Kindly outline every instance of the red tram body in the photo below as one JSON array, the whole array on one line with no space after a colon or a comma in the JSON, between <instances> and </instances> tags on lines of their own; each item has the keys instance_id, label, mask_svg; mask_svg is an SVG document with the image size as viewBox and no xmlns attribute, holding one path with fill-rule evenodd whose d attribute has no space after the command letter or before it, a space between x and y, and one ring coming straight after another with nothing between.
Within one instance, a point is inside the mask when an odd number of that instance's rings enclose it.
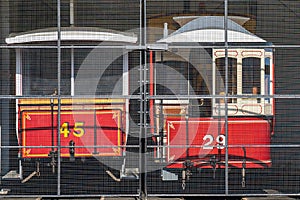
<instances>
[{"instance_id":1,"label":"red tram body","mask_svg":"<svg viewBox=\"0 0 300 200\"><path fill-rule=\"evenodd\" d=\"M105 156L122 156L122 146L125 140L124 133L122 130L123 118L122 114L124 110L123 100L115 100L111 106L112 100L103 99L94 101L84 100L76 100L64 99L61 103L60 119L61 123L59 127L60 140L61 152L61 157L69 157L70 154L68 146L73 145L76 149L73 156L78 157ZM36 99L24 99L19 100L20 132L21 145L25 147L22 150L22 158L45 158L49 157L49 153L58 145L57 139L58 131L57 121L58 113L57 100L45 99L40 100ZM39 145L42 148L31 148Z\"/></svg>"},{"instance_id":2,"label":"red tram body","mask_svg":"<svg viewBox=\"0 0 300 200\"><path fill-rule=\"evenodd\" d=\"M194 167L208 168L214 167L211 160L214 156L216 167L219 168L225 168L225 156L226 152L225 145L225 122L223 119L201 118L193 118L186 121L179 118L175 119L169 118L166 123L167 127L167 137L168 145L173 146L190 146L188 151L184 148L169 148L167 154L168 160L171 164L174 160L184 160L187 158L192 158ZM242 168L243 164L248 168L265 168L271 166L270 147L270 125L268 121L257 118L246 118L242 119L236 118L228 119L228 163L229 167L238 168ZM182 167L182 163L177 163L170 166L179 168ZM188 124L188 130L190 130L187 136L185 129L187 131L186 124ZM179 132L182 134L177 134Z\"/></svg>"},{"instance_id":3,"label":"red tram body","mask_svg":"<svg viewBox=\"0 0 300 200\"><path fill-rule=\"evenodd\" d=\"M151 137L154 149L153 164L164 165L164 170L199 168L253 168L268 168L272 164L270 149L271 137L273 133L274 107L274 101L271 97L274 93L274 76L273 53L269 46L259 48L255 44L253 48L232 47L227 50L221 47L210 47L204 48L208 55L211 63L204 73L196 71L203 66L195 64L193 73L202 75L202 79L196 79L194 86L191 80L191 87L197 87L197 83L207 80L205 89L209 91L209 96L201 90L196 93L198 100L209 101L208 108L208 116L191 116L189 110L194 109L188 96L179 100L157 99L149 98L150 110ZM20 149L21 159L29 159L56 158L50 153L60 151L60 156L68 158L95 157L115 157L126 158L126 151L130 133L129 99L82 99L62 98L60 108L58 104L58 99L54 95L53 99L17 99L17 133ZM210 44L222 41L223 32L216 31L212 32L211 27L203 28L203 24L189 18L181 30L175 32L158 41L167 45L189 42L188 38L196 38ZM155 95L153 86L156 82L155 78L159 75L158 68L154 69L156 63L171 61L176 64L180 59L179 49L174 53L149 49L156 56L150 57L150 91L150 97ZM229 25L229 42L253 44L267 42L248 32L232 21ZM22 80L17 75L16 82L21 87L16 90L22 90ZM225 88L225 77L226 67L228 67L228 84ZM223 20L223 18L209 18L209 20ZM128 73L128 65L126 70L123 69L123 73ZM126 79L122 84L130 84ZM128 90L122 95L129 95ZM199 108L204 105L198 103ZM164 181L169 178L163 176ZM214 33L217 38L212 38ZM207 33L212 34L208 38ZM240 37L240 41L235 39Z\"/></svg>"}]
</instances>

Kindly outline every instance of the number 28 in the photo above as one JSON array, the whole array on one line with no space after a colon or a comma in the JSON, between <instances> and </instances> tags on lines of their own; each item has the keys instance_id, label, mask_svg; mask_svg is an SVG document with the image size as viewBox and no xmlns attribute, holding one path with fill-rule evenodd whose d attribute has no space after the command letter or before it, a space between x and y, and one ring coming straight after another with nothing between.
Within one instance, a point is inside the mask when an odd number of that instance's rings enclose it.
<instances>
[{"instance_id":1,"label":"number 28","mask_svg":"<svg viewBox=\"0 0 300 200\"><path fill-rule=\"evenodd\" d=\"M217 144L216 147L218 149L222 149L224 148L226 143L225 136L226 135L220 135L216 136L216 138L213 137L215 136L208 134L204 136L203 139L204 142L203 149L213 149L214 147L215 142Z\"/></svg>"}]
</instances>

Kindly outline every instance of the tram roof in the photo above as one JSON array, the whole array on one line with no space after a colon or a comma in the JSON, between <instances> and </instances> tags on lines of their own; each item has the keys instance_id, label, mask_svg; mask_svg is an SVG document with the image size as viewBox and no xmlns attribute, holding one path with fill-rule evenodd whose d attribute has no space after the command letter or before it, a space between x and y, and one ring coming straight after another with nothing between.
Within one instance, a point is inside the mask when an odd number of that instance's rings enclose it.
<instances>
[{"instance_id":1,"label":"tram roof","mask_svg":"<svg viewBox=\"0 0 300 200\"><path fill-rule=\"evenodd\" d=\"M222 16L200 16L195 19L187 23L177 30L168 36L158 41L158 42L173 43L199 42L200 43L214 43L225 42L225 35L224 30L225 32L224 17ZM230 19L228 19L227 29L228 33L228 42L237 43L266 43L266 41L259 37L248 31L240 25Z\"/></svg>"},{"instance_id":2,"label":"tram roof","mask_svg":"<svg viewBox=\"0 0 300 200\"><path fill-rule=\"evenodd\" d=\"M71 41L82 42L87 41L104 42L102 41L114 42L137 43L137 37L133 33L129 33L106 29L95 27L61 27L61 41ZM52 42L58 40L58 31L57 27L52 27L54 28L49 28L33 30L32 31L24 32L16 34L12 34L5 40L7 44L24 44L31 43Z\"/></svg>"}]
</instances>

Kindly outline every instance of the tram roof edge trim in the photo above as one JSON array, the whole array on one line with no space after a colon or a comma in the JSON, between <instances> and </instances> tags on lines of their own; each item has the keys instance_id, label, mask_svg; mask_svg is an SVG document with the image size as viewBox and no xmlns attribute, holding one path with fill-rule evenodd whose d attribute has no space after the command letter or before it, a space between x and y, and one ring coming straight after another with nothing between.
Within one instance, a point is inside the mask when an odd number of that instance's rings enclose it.
<instances>
[{"instance_id":1,"label":"tram roof edge trim","mask_svg":"<svg viewBox=\"0 0 300 200\"><path fill-rule=\"evenodd\" d=\"M173 17L173 20L177 22L180 26L182 26L195 19L200 17L204 17L200 15L196 15L194 16L177 16ZM229 19L242 26L244 24L251 19L249 17L235 16L228 16L228 20Z\"/></svg>"},{"instance_id":2,"label":"tram roof edge trim","mask_svg":"<svg viewBox=\"0 0 300 200\"><path fill-rule=\"evenodd\" d=\"M195 42L204 43L218 43L225 42L225 35L224 30L213 29L209 29L207 30L195 30L181 33L168 36L168 37L158 40L159 43L191 43ZM244 33L228 30L228 42L233 43L266 43L266 40L260 38L254 35L251 35Z\"/></svg>"},{"instance_id":3,"label":"tram roof edge trim","mask_svg":"<svg viewBox=\"0 0 300 200\"><path fill-rule=\"evenodd\" d=\"M99 28L95 27L61 27L61 41L89 41L106 42L104 41L111 42L115 42L136 43L137 41L137 37L134 33L120 32L112 30ZM12 34L7 38L5 40L7 44L23 44L27 43L46 42L52 42L58 40L58 32L56 26L55 28L51 28L39 29L31 31L21 33L17 34Z\"/></svg>"},{"instance_id":4,"label":"tram roof edge trim","mask_svg":"<svg viewBox=\"0 0 300 200\"><path fill-rule=\"evenodd\" d=\"M196 18L185 24L180 28L168 36L160 40L157 42L174 43L188 43L192 42L205 43L216 43L225 42L225 21L223 16L200 16ZM266 43L266 41L250 32L243 27L239 24L228 18L227 28L228 38L228 42L235 43Z\"/></svg>"}]
</instances>

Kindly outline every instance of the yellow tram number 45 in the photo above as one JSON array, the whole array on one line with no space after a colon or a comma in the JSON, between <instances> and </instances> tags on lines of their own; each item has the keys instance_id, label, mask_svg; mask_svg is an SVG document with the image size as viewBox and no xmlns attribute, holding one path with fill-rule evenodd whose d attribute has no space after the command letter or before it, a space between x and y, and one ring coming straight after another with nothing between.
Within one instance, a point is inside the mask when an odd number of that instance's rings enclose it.
<instances>
[{"instance_id":1,"label":"yellow tram number 45","mask_svg":"<svg viewBox=\"0 0 300 200\"><path fill-rule=\"evenodd\" d=\"M61 125L60 130L60 134L64 134L62 135L66 138L69 137L70 132L71 133L76 137L82 137L85 133L85 131L83 127L84 126L84 122L75 122L73 129L72 131L69 124L69 122L65 122Z\"/></svg>"}]
</instances>

